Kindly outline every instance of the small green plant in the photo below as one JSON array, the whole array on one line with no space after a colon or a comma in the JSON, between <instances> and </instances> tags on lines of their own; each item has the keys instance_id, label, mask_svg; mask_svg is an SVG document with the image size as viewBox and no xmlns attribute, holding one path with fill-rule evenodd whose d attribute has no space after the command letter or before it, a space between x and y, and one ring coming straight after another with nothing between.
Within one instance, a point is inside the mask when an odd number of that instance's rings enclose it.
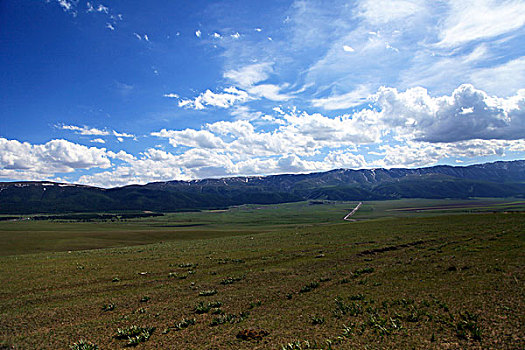
<instances>
[{"instance_id":1,"label":"small green plant","mask_svg":"<svg viewBox=\"0 0 525 350\"><path fill-rule=\"evenodd\" d=\"M200 296L211 296L217 294L217 290L213 289L211 290L205 290L200 292L199 295Z\"/></svg>"},{"instance_id":2,"label":"small green plant","mask_svg":"<svg viewBox=\"0 0 525 350\"><path fill-rule=\"evenodd\" d=\"M343 337L348 338L352 336L353 330L353 325L349 326L347 326L343 324L342 338Z\"/></svg>"},{"instance_id":3,"label":"small green plant","mask_svg":"<svg viewBox=\"0 0 525 350\"><path fill-rule=\"evenodd\" d=\"M194 308L195 313L200 314L208 313L210 311L211 307L203 302L202 301L198 303Z\"/></svg>"},{"instance_id":4,"label":"small green plant","mask_svg":"<svg viewBox=\"0 0 525 350\"><path fill-rule=\"evenodd\" d=\"M236 282L241 281L244 277L245 276L241 276L237 277L228 277L220 282L220 284L225 285L232 284Z\"/></svg>"},{"instance_id":5,"label":"small green plant","mask_svg":"<svg viewBox=\"0 0 525 350\"><path fill-rule=\"evenodd\" d=\"M208 305L211 308L219 308L223 305L222 302L218 301L211 301L213 302L209 302Z\"/></svg>"},{"instance_id":6,"label":"small green plant","mask_svg":"<svg viewBox=\"0 0 525 350\"><path fill-rule=\"evenodd\" d=\"M309 283L309 284L302 287L299 292L302 293L304 293L312 291L314 289L319 287L319 282L314 281L314 282Z\"/></svg>"},{"instance_id":7,"label":"small green plant","mask_svg":"<svg viewBox=\"0 0 525 350\"><path fill-rule=\"evenodd\" d=\"M116 277L115 276L112 280L112 282L120 282L121 281L120 278Z\"/></svg>"},{"instance_id":8,"label":"small green plant","mask_svg":"<svg viewBox=\"0 0 525 350\"><path fill-rule=\"evenodd\" d=\"M99 349L97 345L93 343L83 339L80 339L80 340L76 342L72 345L70 347L71 350L97 350Z\"/></svg>"},{"instance_id":9,"label":"small green plant","mask_svg":"<svg viewBox=\"0 0 525 350\"><path fill-rule=\"evenodd\" d=\"M211 314L216 315L220 315L224 313L220 308L212 308L211 310Z\"/></svg>"},{"instance_id":10,"label":"small green plant","mask_svg":"<svg viewBox=\"0 0 525 350\"><path fill-rule=\"evenodd\" d=\"M222 302L218 301L215 301L207 303L207 304L202 301L200 301L194 308L195 313L200 314L208 313L211 309L218 309L222 306Z\"/></svg>"},{"instance_id":11,"label":"small green plant","mask_svg":"<svg viewBox=\"0 0 525 350\"><path fill-rule=\"evenodd\" d=\"M353 295L348 298L353 301L358 301L366 299L364 298L366 297L362 294L355 294L357 295Z\"/></svg>"},{"instance_id":12,"label":"small green plant","mask_svg":"<svg viewBox=\"0 0 525 350\"><path fill-rule=\"evenodd\" d=\"M374 272L374 268L372 267L367 267L360 269L356 269L353 273L353 277L356 278L364 274L369 274Z\"/></svg>"},{"instance_id":13,"label":"small green plant","mask_svg":"<svg viewBox=\"0 0 525 350\"><path fill-rule=\"evenodd\" d=\"M258 307L262 305L262 301L261 300L257 300L255 301L250 303L249 308L252 309L256 307Z\"/></svg>"},{"instance_id":14,"label":"small green plant","mask_svg":"<svg viewBox=\"0 0 525 350\"><path fill-rule=\"evenodd\" d=\"M326 345L324 346L321 344L316 343L318 342L311 342L307 340L301 341L297 340L292 342L281 345L281 350L324 350L322 349L331 350L332 348L332 343L329 339L325 341Z\"/></svg>"},{"instance_id":15,"label":"small green plant","mask_svg":"<svg viewBox=\"0 0 525 350\"><path fill-rule=\"evenodd\" d=\"M325 321L324 317L316 315L312 316L311 317L311 323L314 325L319 325L324 323Z\"/></svg>"},{"instance_id":16,"label":"small green plant","mask_svg":"<svg viewBox=\"0 0 525 350\"><path fill-rule=\"evenodd\" d=\"M140 300L140 302L148 302L150 299L150 297L148 296L143 296Z\"/></svg>"},{"instance_id":17,"label":"small green plant","mask_svg":"<svg viewBox=\"0 0 525 350\"><path fill-rule=\"evenodd\" d=\"M216 326L222 324L228 323L232 324L241 322L245 320L249 315L249 313L247 312L242 312L238 315L234 314L229 314L221 315L212 319L210 326Z\"/></svg>"},{"instance_id":18,"label":"small green plant","mask_svg":"<svg viewBox=\"0 0 525 350\"><path fill-rule=\"evenodd\" d=\"M481 341L482 333L481 329L478 324L478 316L468 313L460 314L460 318L456 325L456 333L459 338L467 339L471 338L474 340Z\"/></svg>"},{"instance_id":19,"label":"small green plant","mask_svg":"<svg viewBox=\"0 0 525 350\"><path fill-rule=\"evenodd\" d=\"M194 268L198 266L198 264L190 263L182 263L178 265L181 268Z\"/></svg>"},{"instance_id":20,"label":"small green plant","mask_svg":"<svg viewBox=\"0 0 525 350\"><path fill-rule=\"evenodd\" d=\"M141 343L146 341L150 338L154 331L156 327L140 327L135 325L125 328L118 328L116 334L113 336L117 339L128 339L126 346L135 346Z\"/></svg>"},{"instance_id":21,"label":"small green plant","mask_svg":"<svg viewBox=\"0 0 525 350\"><path fill-rule=\"evenodd\" d=\"M183 318L182 320L176 323L175 324L173 328L174 328L177 330L181 330L187 328L192 325L195 325L196 321L196 319L194 318L189 319Z\"/></svg>"},{"instance_id":22,"label":"small green plant","mask_svg":"<svg viewBox=\"0 0 525 350\"><path fill-rule=\"evenodd\" d=\"M338 318L342 317L344 315L357 316L363 313L363 307L359 303L352 301L351 302L347 304L342 298L338 297L336 298L335 299L335 305L334 316Z\"/></svg>"},{"instance_id":23,"label":"small green plant","mask_svg":"<svg viewBox=\"0 0 525 350\"><path fill-rule=\"evenodd\" d=\"M115 309L115 304L111 303L107 303L109 304L105 304L102 306L102 310L105 311L111 311Z\"/></svg>"}]
</instances>

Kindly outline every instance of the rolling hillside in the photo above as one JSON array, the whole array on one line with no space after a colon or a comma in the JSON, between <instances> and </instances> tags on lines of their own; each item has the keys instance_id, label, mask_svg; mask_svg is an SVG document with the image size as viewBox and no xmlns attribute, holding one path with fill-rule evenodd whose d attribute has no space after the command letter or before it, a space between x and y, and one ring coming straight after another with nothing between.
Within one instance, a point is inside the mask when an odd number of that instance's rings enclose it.
<instances>
[{"instance_id":1,"label":"rolling hillside","mask_svg":"<svg viewBox=\"0 0 525 350\"><path fill-rule=\"evenodd\" d=\"M8 182L0 183L0 214L14 214L144 210L159 211L175 211L179 210L219 208L243 204L267 204L289 202L311 199L342 200L375 200L405 198L458 198L481 197L525 197L525 160L518 161L488 163L463 167L441 166L413 169L365 169L361 170L339 169L326 172L306 174L247 177L159 182L108 189L79 185L44 182Z\"/></svg>"}]
</instances>

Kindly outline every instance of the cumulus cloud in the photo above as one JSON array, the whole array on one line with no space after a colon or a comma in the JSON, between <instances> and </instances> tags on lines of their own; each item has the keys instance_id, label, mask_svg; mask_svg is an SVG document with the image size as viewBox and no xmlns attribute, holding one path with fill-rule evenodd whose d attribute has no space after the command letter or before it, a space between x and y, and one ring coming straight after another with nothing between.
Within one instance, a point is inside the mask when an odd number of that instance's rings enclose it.
<instances>
[{"instance_id":1,"label":"cumulus cloud","mask_svg":"<svg viewBox=\"0 0 525 350\"><path fill-rule=\"evenodd\" d=\"M224 121L208 124L201 130L190 129L180 130L163 130L153 133L152 136L167 138L173 146L181 146L209 149L214 149L218 152L229 154L233 160L245 159L251 156L259 157L280 156L288 154L294 154L300 156L313 156L319 153L324 147L339 148L347 146L377 142L382 134L378 126L376 113L365 110L352 116L348 115L332 118L320 114L296 113L285 114L278 118L270 118L270 124L275 126L272 131L267 131L257 128L251 120Z\"/></svg>"},{"instance_id":2,"label":"cumulus cloud","mask_svg":"<svg viewBox=\"0 0 525 350\"><path fill-rule=\"evenodd\" d=\"M205 149L224 148L224 144L222 140L210 132L206 130L196 130L192 129L178 130L169 130L163 129L159 132L154 132L150 135L158 137L168 138L170 143L173 147L182 146L194 147L201 148Z\"/></svg>"},{"instance_id":3,"label":"cumulus cloud","mask_svg":"<svg viewBox=\"0 0 525 350\"><path fill-rule=\"evenodd\" d=\"M423 87L404 90L382 87L368 99L371 105L358 111L333 117L300 111L295 108L273 107L274 115L267 115L244 106L234 106L243 115L242 119L204 124L200 129L162 130L149 134L154 137L168 140L175 153L159 149L148 149L136 156L121 151L116 153L100 151L102 162L68 160L64 163L80 167L98 163L100 167L108 167L112 158L116 166L105 171L81 176L80 182L94 185L111 186L169 180L242 175L251 175L324 171L337 168L396 167L417 167L433 165L443 160L453 161L489 157L503 157L512 152L525 152L525 89L507 98L494 97L470 85L461 85L449 95L431 96ZM2 152L4 166L0 176L4 176L14 168L21 168L28 157L13 159L4 155L10 152ZM323 101L327 107L329 103L352 104L353 95L341 95L338 100ZM71 131L92 133L90 128L72 126ZM134 135L110 131L116 137L131 137ZM231 106L234 102L227 100L222 106ZM28 176L30 170L16 170ZM85 154L88 147L79 146ZM204 103L204 97L200 103L204 106L212 105ZM248 118L245 114L255 115Z\"/></svg>"},{"instance_id":4,"label":"cumulus cloud","mask_svg":"<svg viewBox=\"0 0 525 350\"><path fill-rule=\"evenodd\" d=\"M382 152L378 154L383 157L380 160L370 163L370 165L389 168L396 167L419 167L435 165L439 161L445 159L464 158L462 159L496 156L503 157L509 152L521 152L525 151L525 142L522 140L480 140L478 139L451 143L435 143L411 141L402 144L390 145L383 145L379 147Z\"/></svg>"},{"instance_id":5,"label":"cumulus cloud","mask_svg":"<svg viewBox=\"0 0 525 350\"><path fill-rule=\"evenodd\" d=\"M525 90L520 90L516 95L506 99L488 96L484 91L478 90L471 85L466 84L460 86L449 96L431 97L425 88L411 88L403 92L399 92L393 88L381 88L375 96L376 100L382 111L380 115L381 121L390 127L394 128L399 136L420 141L439 142L451 142L478 139L522 139L525 134Z\"/></svg>"},{"instance_id":6,"label":"cumulus cloud","mask_svg":"<svg viewBox=\"0 0 525 350\"><path fill-rule=\"evenodd\" d=\"M11 174L17 174L16 179L20 175L26 178L30 177L34 179L45 178L54 175L55 173L72 172L78 169L103 168L108 168L112 165L104 148L88 147L70 142L66 140L53 140L44 144L34 145L26 142L22 142L0 138L0 175L6 171Z\"/></svg>"}]
</instances>

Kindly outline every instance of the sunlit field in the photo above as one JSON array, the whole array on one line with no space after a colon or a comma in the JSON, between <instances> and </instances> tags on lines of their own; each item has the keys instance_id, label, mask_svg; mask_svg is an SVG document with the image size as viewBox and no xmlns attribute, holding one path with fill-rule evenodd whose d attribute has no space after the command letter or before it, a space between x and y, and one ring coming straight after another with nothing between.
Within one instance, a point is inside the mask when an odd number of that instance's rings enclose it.
<instances>
[{"instance_id":1,"label":"sunlit field","mask_svg":"<svg viewBox=\"0 0 525 350\"><path fill-rule=\"evenodd\" d=\"M160 217L113 222L14 221L1 223L2 246L0 295L2 319L0 328L1 346L6 349L111 349L133 346L143 349L293 349L478 348L517 349L525 347L523 284L525 221L523 202L495 199L463 202L418 200L364 203L352 223L341 220L357 203L352 202L298 203L269 206L245 206L218 211L169 214Z\"/></svg>"}]
</instances>

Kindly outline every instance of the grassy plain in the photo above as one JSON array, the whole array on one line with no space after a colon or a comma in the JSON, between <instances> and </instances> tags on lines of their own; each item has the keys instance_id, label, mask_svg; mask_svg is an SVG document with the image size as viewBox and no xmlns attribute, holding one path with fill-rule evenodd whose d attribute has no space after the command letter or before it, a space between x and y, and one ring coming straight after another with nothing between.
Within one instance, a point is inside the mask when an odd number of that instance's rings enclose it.
<instances>
[{"instance_id":1,"label":"grassy plain","mask_svg":"<svg viewBox=\"0 0 525 350\"><path fill-rule=\"evenodd\" d=\"M97 344L99 349L123 348L130 340L116 338L117 330L133 326L156 329L149 336L133 336L140 349L439 349L525 349L524 263L525 215L523 201L495 200L463 201L417 200L365 203L355 216L356 222L344 222L341 218L358 203L295 203L271 206L243 206L224 211L170 214L162 217L115 222L93 223L18 221L0 223L1 254L0 261L0 349L67 349L81 339Z\"/></svg>"}]
</instances>

